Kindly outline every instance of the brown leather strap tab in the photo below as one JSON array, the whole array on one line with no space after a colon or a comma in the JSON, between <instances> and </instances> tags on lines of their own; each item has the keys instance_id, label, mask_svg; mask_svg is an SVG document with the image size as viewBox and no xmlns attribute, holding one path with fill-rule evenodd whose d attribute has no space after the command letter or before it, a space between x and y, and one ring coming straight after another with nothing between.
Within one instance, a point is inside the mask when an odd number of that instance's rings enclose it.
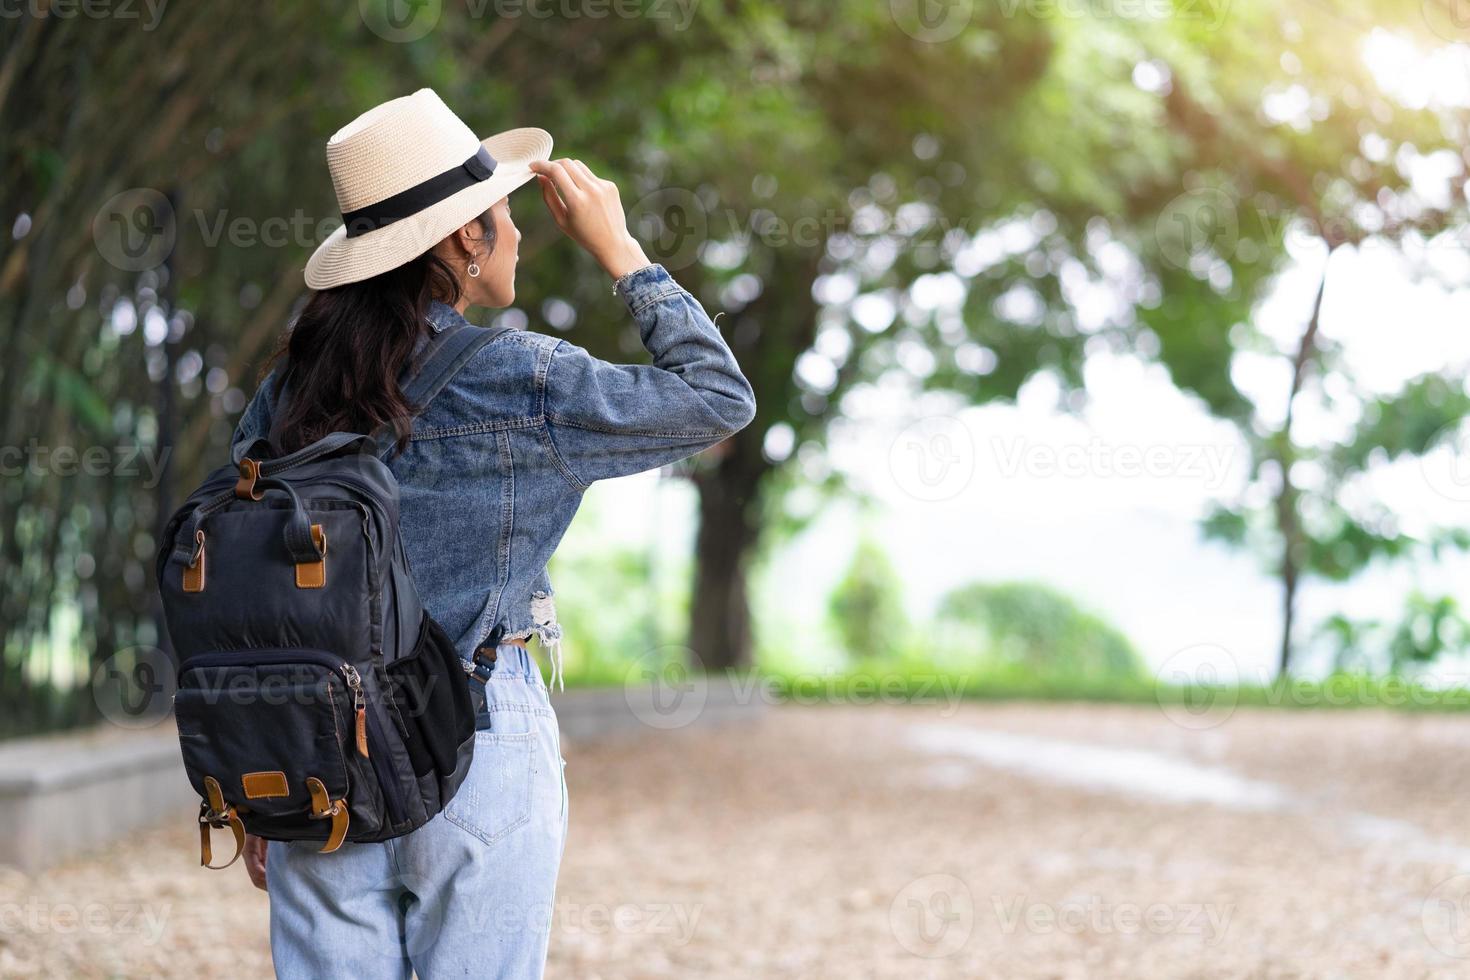
<instances>
[{"instance_id":1,"label":"brown leather strap tab","mask_svg":"<svg viewBox=\"0 0 1470 980\"><path fill-rule=\"evenodd\" d=\"M355 727L356 749L363 758L369 758L369 750L367 737L366 712L364 707L357 707L355 715Z\"/></svg>"},{"instance_id":2,"label":"brown leather strap tab","mask_svg":"<svg viewBox=\"0 0 1470 980\"><path fill-rule=\"evenodd\" d=\"M243 852L246 834L243 824L236 813L234 807L229 807L223 822L213 822L203 804L201 808L200 825L201 866L215 870L221 870L229 867L237 861ZM210 833L211 827L227 826L232 830L235 840L235 852L229 861L220 865L213 865Z\"/></svg>"},{"instance_id":3,"label":"brown leather strap tab","mask_svg":"<svg viewBox=\"0 0 1470 980\"><path fill-rule=\"evenodd\" d=\"M238 815L234 806L225 803L219 782L213 777L208 775L204 780L208 799L201 803L199 819L201 854L201 866L217 870L227 868L236 862L243 852L246 835L244 826ZM210 829L226 827L230 828L235 840L236 848L231 860L221 865L213 865Z\"/></svg>"},{"instance_id":4,"label":"brown leather strap tab","mask_svg":"<svg viewBox=\"0 0 1470 980\"><path fill-rule=\"evenodd\" d=\"M182 590L187 593L199 593L204 591L206 563L205 556L205 532L200 528L196 533L196 549L193 559L190 564L186 565L183 571Z\"/></svg>"},{"instance_id":5,"label":"brown leather strap tab","mask_svg":"<svg viewBox=\"0 0 1470 980\"><path fill-rule=\"evenodd\" d=\"M240 476L235 486L234 491L236 497L243 500L259 500L263 498L264 492L256 487L256 482L259 476L259 462L245 457L239 462Z\"/></svg>"},{"instance_id":6,"label":"brown leather strap tab","mask_svg":"<svg viewBox=\"0 0 1470 980\"><path fill-rule=\"evenodd\" d=\"M312 538L321 558L314 562L299 563L295 565L295 576L296 586L300 589L319 589L325 587L326 573L325 560L326 556L327 542L323 527L319 524L312 524L311 529Z\"/></svg>"},{"instance_id":7,"label":"brown leather strap tab","mask_svg":"<svg viewBox=\"0 0 1470 980\"><path fill-rule=\"evenodd\" d=\"M349 825L349 815L346 800L332 800L321 780L316 777L307 777L306 782L310 794L312 807L311 816L315 819L331 819L331 829L328 837L319 853L330 853L338 849L344 841Z\"/></svg>"}]
</instances>

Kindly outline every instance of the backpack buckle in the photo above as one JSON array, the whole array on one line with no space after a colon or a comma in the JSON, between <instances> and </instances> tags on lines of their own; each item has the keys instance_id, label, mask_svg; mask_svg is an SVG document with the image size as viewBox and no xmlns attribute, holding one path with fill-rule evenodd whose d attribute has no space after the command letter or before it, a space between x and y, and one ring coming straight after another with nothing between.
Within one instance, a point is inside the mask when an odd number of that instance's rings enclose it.
<instances>
[{"instance_id":1,"label":"backpack buckle","mask_svg":"<svg viewBox=\"0 0 1470 980\"><path fill-rule=\"evenodd\" d=\"M227 868L238 860L244 849L246 832L235 806L225 802L220 785L214 776L206 776L204 780L207 799L201 802L199 819L201 866L215 870ZM210 836L211 828L226 828L232 831L236 847L234 854L225 864L219 865L212 863L213 857Z\"/></svg>"},{"instance_id":2,"label":"backpack buckle","mask_svg":"<svg viewBox=\"0 0 1470 980\"><path fill-rule=\"evenodd\" d=\"M506 628L501 624L496 624L482 643L475 650L472 658L474 663L483 664L492 670L497 660L497 648Z\"/></svg>"},{"instance_id":3,"label":"backpack buckle","mask_svg":"<svg viewBox=\"0 0 1470 980\"><path fill-rule=\"evenodd\" d=\"M246 457L239 462L240 476L234 488L235 496L242 500L252 500L257 501L263 498L265 492L255 487L260 474L260 464L254 460Z\"/></svg>"},{"instance_id":4,"label":"backpack buckle","mask_svg":"<svg viewBox=\"0 0 1470 980\"><path fill-rule=\"evenodd\" d=\"M311 801L310 818L331 821L328 838L318 853L330 853L338 849L344 841L350 823L349 810L345 799L332 800L322 781L316 777L307 777L306 781Z\"/></svg>"}]
</instances>

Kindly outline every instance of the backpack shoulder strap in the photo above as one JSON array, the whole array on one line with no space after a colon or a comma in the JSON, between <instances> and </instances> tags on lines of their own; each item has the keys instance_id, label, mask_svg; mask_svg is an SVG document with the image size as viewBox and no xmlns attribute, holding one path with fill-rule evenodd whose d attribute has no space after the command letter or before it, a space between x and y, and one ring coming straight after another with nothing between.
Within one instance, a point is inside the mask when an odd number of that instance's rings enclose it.
<instances>
[{"instance_id":1,"label":"backpack shoulder strap","mask_svg":"<svg viewBox=\"0 0 1470 980\"><path fill-rule=\"evenodd\" d=\"M484 328L468 324L463 324L447 329L433 336L400 381L405 399L419 410L425 408L479 350L498 337L510 331L511 327Z\"/></svg>"},{"instance_id":2,"label":"backpack shoulder strap","mask_svg":"<svg viewBox=\"0 0 1470 980\"><path fill-rule=\"evenodd\" d=\"M423 410L479 350L512 328L506 326L483 328L468 324L460 324L433 335L400 380L405 400L418 412ZM381 451L391 447L394 441L392 426L384 425L371 434Z\"/></svg>"}]
</instances>

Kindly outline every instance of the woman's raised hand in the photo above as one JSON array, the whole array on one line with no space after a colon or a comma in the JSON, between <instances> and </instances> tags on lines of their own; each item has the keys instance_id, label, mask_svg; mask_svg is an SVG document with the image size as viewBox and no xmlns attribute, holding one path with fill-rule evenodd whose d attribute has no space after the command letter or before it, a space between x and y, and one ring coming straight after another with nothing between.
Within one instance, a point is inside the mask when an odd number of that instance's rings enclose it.
<instances>
[{"instance_id":1,"label":"woman's raised hand","mask_svg":"<svg viewBox=\"0 0 1470 980\"><path fill-rule=\"evenodd\" d=\"M589 252L614 279L650 264L641 246L628 230L617 187L613 182L598 177L580 161L568 159L531 162L530 167L537 175L545 202L560 229Z\"/></svg>"}]
</instances>

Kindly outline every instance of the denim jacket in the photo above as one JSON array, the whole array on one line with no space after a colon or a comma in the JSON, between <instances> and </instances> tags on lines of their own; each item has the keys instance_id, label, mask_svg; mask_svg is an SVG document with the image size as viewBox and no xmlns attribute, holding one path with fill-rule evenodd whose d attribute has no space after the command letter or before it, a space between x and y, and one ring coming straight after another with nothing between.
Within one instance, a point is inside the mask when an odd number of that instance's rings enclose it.
<instances>
[{"instance_id":1,"label":"denim jacket","mask_svg":"<svg viewBox=\"0 0 1470 980\"><path fill-rule=\"evenodd\" d=\"M410 445L388 462L400 485L400 532L423 602L468 661L498 626L503 640L536 636L551 652L554 680L560 677L560 634L546 565L579 506L582 494L594 481L646 471L688 457L734 434L754 418L754 395L728 346L699 303L656 264L623 278L618 285L654 364L616 366L563 339L523 330L506 332L481 349L413 422ZM271 422L273 377L265 379L246 408L233 437L236 445L267 435ZM464 320L453 307L435 302L428 321L435 333Z\"/></svg>"}]
</instances>

